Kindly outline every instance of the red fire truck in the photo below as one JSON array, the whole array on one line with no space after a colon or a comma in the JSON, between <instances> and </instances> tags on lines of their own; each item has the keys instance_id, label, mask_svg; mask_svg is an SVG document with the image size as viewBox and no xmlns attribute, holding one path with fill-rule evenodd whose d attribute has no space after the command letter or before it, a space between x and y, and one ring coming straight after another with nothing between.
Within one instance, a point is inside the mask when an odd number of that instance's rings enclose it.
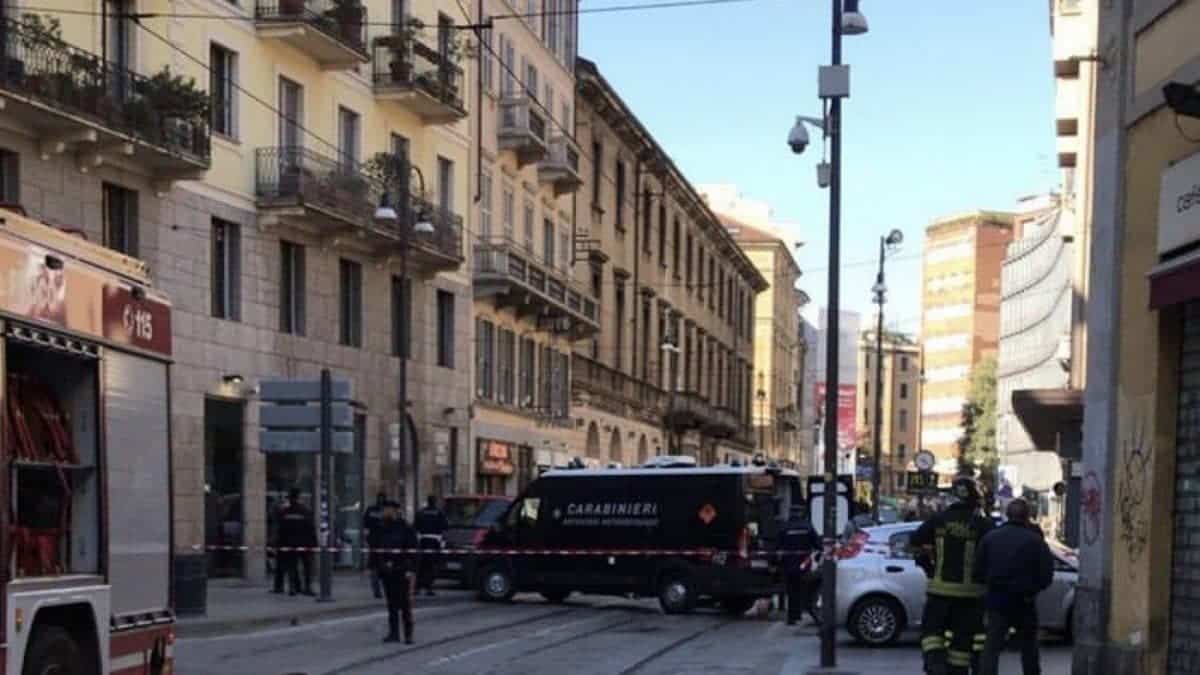
<instances>
[{"instance_id":1,"label":"red fire truck","mask_svg":"<svg viewBox=\"0 0 1200 675\"><path fill-rule=\"evenodd\" d=\"M169 370L171 351L171 309L166 299L152 288L146 264L7 210L0 210L0 501L0 578L4 583L0 601L0 675L158 675L171 672L174 629L171 596L172 559Z\"/></svg>"}]
</instances>

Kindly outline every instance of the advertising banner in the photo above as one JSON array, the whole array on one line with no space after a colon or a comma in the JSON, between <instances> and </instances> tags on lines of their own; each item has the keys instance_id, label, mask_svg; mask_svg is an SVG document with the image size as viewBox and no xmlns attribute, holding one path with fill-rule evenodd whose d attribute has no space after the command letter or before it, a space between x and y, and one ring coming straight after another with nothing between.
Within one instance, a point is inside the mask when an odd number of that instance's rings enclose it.
<instances>
[{"instance_id":1,"label":"advertising banner","mask_svg":"<svg viewBox=\"0 0 1200 675\"><path fill-rule=\"evenodd\" d=\"M837 413L838 443L839 448L843 450L855 448L857 444L856 415L856 409L857 387L852 384L840 384L838 388ZM818 381L815 385L815 405L818 418L823 418L824 404L826 392L826 384Z\"/></svg>"}]
</instances>

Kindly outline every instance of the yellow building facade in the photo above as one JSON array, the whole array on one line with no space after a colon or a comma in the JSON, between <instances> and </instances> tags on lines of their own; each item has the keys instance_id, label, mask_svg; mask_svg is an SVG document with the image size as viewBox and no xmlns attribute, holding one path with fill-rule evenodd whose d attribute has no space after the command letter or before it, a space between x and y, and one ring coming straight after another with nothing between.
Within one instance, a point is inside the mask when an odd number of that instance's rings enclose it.
<instances>
[{"instance_id":1,"label":"yellow building facade","mask_svg":"<svg viewBox=\"0 0 1200 675\"><path fill-rule=\"evenodd\" d=\"M470 197L468 175L471 141L461 15L454 0L403 3L380 0L189 0L50 1L5 3L6 77L0 85L5 202L19 204L32 215L145 259L173 303L172 438L178 611L203 610L203 577L262 575L277 499L294 487L315 510L320 475L312 454L259 452L257 385L266 378L315 378L325 366L350 383L356 405L353 446L335 458L330 503L332 540L351 546L361 542L360 506L377 490L410 501L469 488L470 281L463 238ZM399 385L402 363L407 364L407 417L401 438ZM356 565L356 553L345 553L336 564ZM246 552L212 549L231 546L247 546Z\"/></svg>"},{"instance_id":2,"label":"yellow building facade","mask_svg":"<svg viewBox=\"0 0 1200 675\"><path fill-rule=\"evenodd\" d=\"M925 381L921 399L921 448L932 451L939 460L938 473L954 473L958 450L957 442L962 436L962 408L968 394L971 371L983 358L996 353L999 336L1000 272L1007 244L1012 238L1012 214L993 212L975 212L936 220L926 230L922 283L922 341L924 352Z\"/></svg>"},{"instance_id":3,"label":"yellow building facade","mask_svg":"<svg viewBox=\"0 0 1200 675\"><path fill-rule=\"evenodd\" d=\"M884 332L881 359L878 354L875 331L863 331L858 346L858 398L862 406L856 413L861 450L873 462L876 405L881 405L880 428L881 449L880 494L886 497L906 496L907 492L906 473L909 469L915 470L914 455L920 450L921 428L920 408L922 377L922 353L920 345L908 336Z\"/></svg>"}]
</instances>

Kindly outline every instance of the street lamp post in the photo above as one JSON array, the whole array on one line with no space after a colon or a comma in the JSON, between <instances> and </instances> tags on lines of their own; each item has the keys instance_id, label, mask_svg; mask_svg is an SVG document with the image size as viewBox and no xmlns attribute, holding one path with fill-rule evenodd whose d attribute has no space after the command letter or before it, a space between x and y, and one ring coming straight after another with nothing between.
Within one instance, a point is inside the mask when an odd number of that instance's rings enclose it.
<instances>
[{"instance_id":1,"label":"street lamp post","mask_svg":"<svg viewBox=\"0 0 1200 675\"><path fill-rule=\"evenodd\" d=\"M676 368L676 382L670 382L670 375L671 369L668 365L668 361L669 355L673 354L677 355L681 353L680 348L669 340L664 340L660 347L662 353L663 365L663 370L667 375L668 382L667 383L668 393L673 396L682 390L681 382L682 368ZM667 434L668 455L678 455L679 453L675 437L675 431L668 426L666 430ZM670 408L670 403L668 399L668 411Z\"/></svg>"},{"instance_id":2,"label":"street lamp post","mask_svg":"<svg viewBox=\"0 0 1200 675\"><path fill-rule=\"evenodd\" d=\"M384 192L375 214L375 221L400 228L400 277L402 285L410 284L408 277L408 258L410 247L410 236L433 234L434 224L426 219L416 217L407 185L401 185L402 197L401 210L404 217L401 224L400 215L392 205L389 193ZM398 386L399 410L398 432L402 462L405 456L404 450L408 445L407 413L408 405L407 378L408 342L407 338L399 346ZM411 490L414 516L420 509L419 482L420 460L418 450L415 444L412 448L413 481ZM414 164L409 170L417 178L420 195L425 193L424 176ZM406 297L404 285L400 291L403 302L408 303L410 298ZM404 228L411 228L411 232L405 232Z\"/></svg>"},{"instance_id":3,"label":"street lamp post","mask_svg":"<svg viewBox=\"0 0 1200 675\"><path fill-rule=\"evenodd\" d=\"M764 374L761 370L758 375L759 382L759 386L756 392L756 398L759 404L759 413L760 417L759 424L759 447L761 452L766 453L766 447L767 405L767 394L765 389Z\"/></svg>"},{"instance_id":4,"label":"street lamp post","mask_svg":"<svg viewBox=\"0 0 1200 675\"><path fill-rule=\"evenodd\" d=\"M884 265L887 254L897 248L903 242L903 234L898 230L892 230L886 237L880 237L878 270L875 284L872 289L874 300L878 307L876 338L876 360L873 432L872 513L873 522L879 524L881 474L882 470L882 420L883 398L883 325L884 305L886 301L886 289L884 273Z\"/></svg>"},{"instance_id":5,"label":"street lamp post","mask_svg":"<svg viewBox=\"0 0 1200 675\"><path fill-rule=\"evenodd\" d=\"M822 69L820 96L829 100L825 119L798 117L788 137L788 143L794 153L801 153L808 145L808 135L804 125L811 124L821 129L829 142L830 160L818 166L818 184L830 189L829 218L828 304L826 364L826 390L824 406L824 465L822 587L823 618L821 628L820 667L836 668L836 563L834 554L837 542L837 470L838 454L837 437L839 302L840 282L841 150L841 99L849 95L849 72L842 65L842 34L859 35L868 32L867 20L858 10L859 0L833 0L832 0L832 66Z\"/></svg>"}]
</instances>

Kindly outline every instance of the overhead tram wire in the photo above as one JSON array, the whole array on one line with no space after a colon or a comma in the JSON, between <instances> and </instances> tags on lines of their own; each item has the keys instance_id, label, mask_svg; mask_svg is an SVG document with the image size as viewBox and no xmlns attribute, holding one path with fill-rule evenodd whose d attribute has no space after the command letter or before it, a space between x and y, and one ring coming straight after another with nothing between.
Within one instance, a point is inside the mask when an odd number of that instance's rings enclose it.
<instances>
[{"instance_id":1,"label":"overhead tram wire","mask_svg":"<svg viewBox=\"0 0 1200 675\"><path fill-rule=\"evenodd\" d=\"M759 0L665 0L656 2L639 3L580 9L503 14L492 16L492 20L530 19L548 16L613 13L699 7L754 2ZM224 14L189 12L138 12L125 14L106 14L112 18L147 19L158 18L245 21L254 22L258 20L253 14L233 13ZM4 8L19 12L99 17L104 16L104 12L96 10L70 9L51 7L27 6L6 3ZM366 21L362 25L388 27L397 25L392 21ZM457 29L470 29L477 28L473 24L453 26ZM438 28L431 25L426 28Z\"/></svg>"}]
</instances>

